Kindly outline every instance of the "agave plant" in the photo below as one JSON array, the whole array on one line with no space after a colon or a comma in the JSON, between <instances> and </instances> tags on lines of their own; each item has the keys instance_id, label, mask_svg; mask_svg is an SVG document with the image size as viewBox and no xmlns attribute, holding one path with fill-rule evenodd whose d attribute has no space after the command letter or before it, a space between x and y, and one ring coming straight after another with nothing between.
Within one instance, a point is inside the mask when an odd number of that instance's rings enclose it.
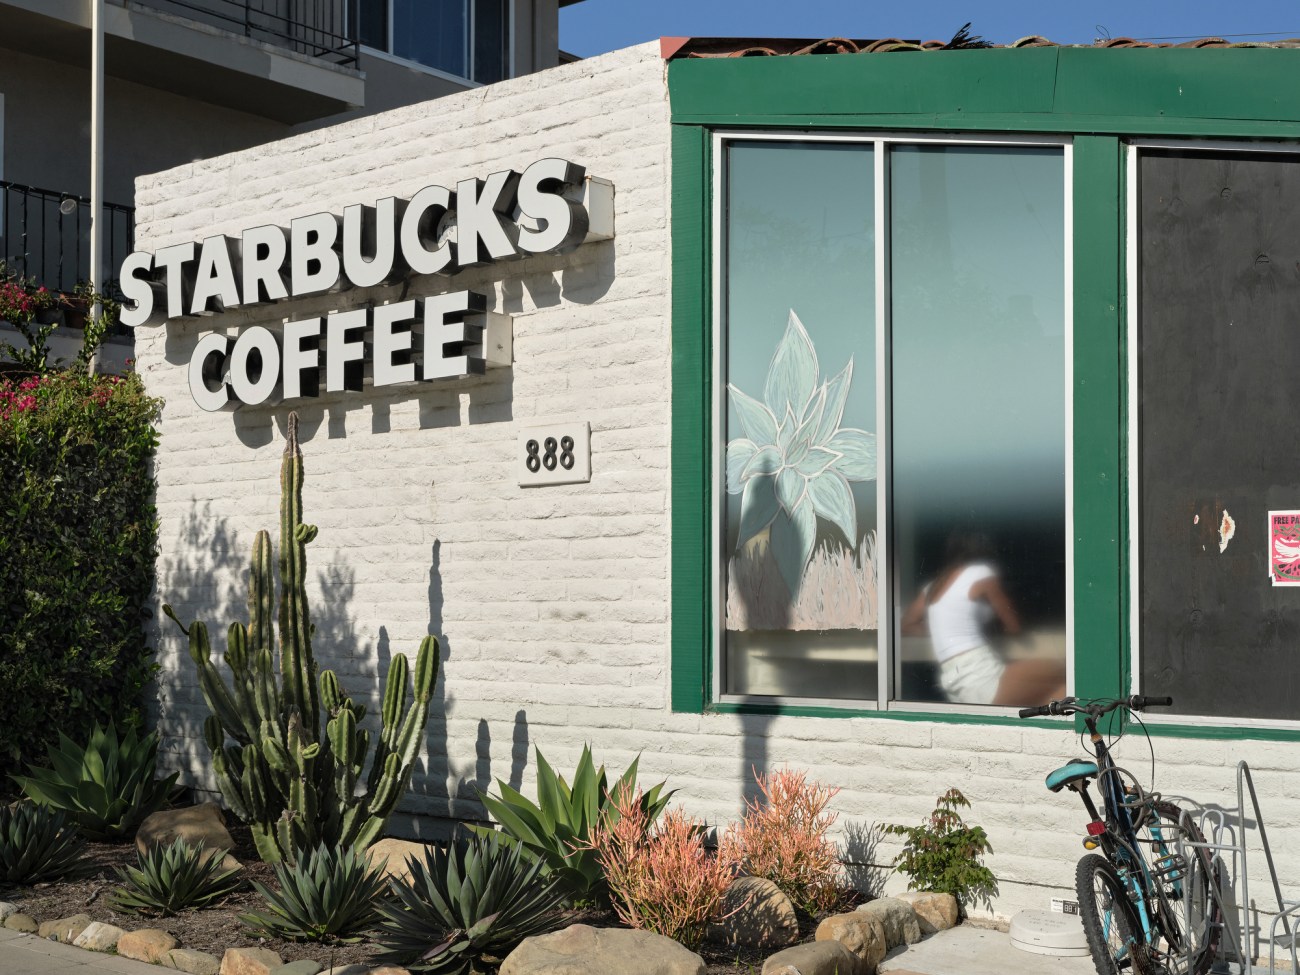
<instances>
[{"instance_id":1,"label":"agave plant","mask_svg":"<svg viewBox=\"0 0 1300 975\"><path fill-rule=\"evenodd\" d=\"M167 916L189 907L203 907L234 891L242 884L239 867L223 871L224 853L188 845L179 837L169 846L155 845L137 856L138 867L118 868L116 873L124 886L110 893L108 899L110 906L125 913Z\"/></svg>"},{"instance_id":2,"label":"agave plant","mask_svg":"<svg viewBox=\"0 0 1300 975\"><path fill-rule=\"evenodd\" d=\"M499 779L500 798L480 793L480 798L493 818L501 825L503 842L523 846L529 854L542 861L546 873L557 878L564 894L576 903L609 903L608 886L596 852L589 847L594 826L617 819L618 812L610 795L624 788L635 792L638 760L634 760L612 789L608 785L604 766L596 769L589 746L584 746L571 787L551 769L539 750L535 750L538 803L534 803ZM641 801L648 824L653 824L676 790L665 791L663 781L643 794ZM488 827L475 827L480 836L495 833Z\"/></svg>"},{"instance_id":3,"label":"agave plant","mask_svg":"<svg viewBox=\"0 0 1300 975\"><path fill-rule=\"evenodd\" d=\"M86 745L82 748L60 731L58 745L47 748L49 768L29 766L29 776L13 776L28 797L38 804L66 812L69 819L87 838L106 841L127 839L145 818L165 805L177 778L175 773L163 780L155 779L158 741L156 732L139 739L132 728L121 738L111 719L107 727L95 726Z\"/></svg>"},{"instance_id":4,"label":"agave plant","mask_svg":"<svg viewBox=\"0 0 1300 975\"><path fill-rule=\"evenodd\" d=\"M556 876L544 877L544 863L527 856L521 846L504 841L500 834L486 834L458 840L444 850L433 848L420 860L412 859L409 880L391 883L397 899L381 906L382 919L376 937L385 950L382 961L405 966L409 971L449 975L466 975L500 963L523 939L549 929L564 897Z\"/></svg>"},{"instance_id":5,"label":"agave plant","mask_svg":"<svg viewBox=\"0 0 1300 975\"><path fill-rule=\"evenodd\" d=\"M280 891L273 891L254 880L253 885L265 902L270 912L242 914L240 918L254 935L318 942L355 941L379 920L378 910L386 898L386 886L381 863L371 863L363 848L353 847L330 848L323 843L310 851L295 851L294 864L278 863L273 866Z\"/></svg>"},{"instance_id":6,"label":"agave plant","mask_svg":"<svg viewBox=\"0 0 1300 975\"><path fill-rule=\"evenodd\" d=\"M86 841L67 821L62 812L23 802L10 805L0 805L0 882L26 885L63 879L72 879L93 873L94 867L81 858Z\"/></svg>"},{"instance_id":7,"label":"agave plant","mask_svg":"<svg viewBox=\"0 0 1300 975\"><path fill-rule=\"evenodd\" d=\"M792 599L798 596L804 572L815 548L819 518L840 529L854 550L858 543L855 506L850 483L876 479L876 437L868 431L840 426L853 375L853 358L836 377L820 383L818 359L812 342L798 316L791 310L786 331L770 363L761 402L728 383L728 392L744 436L728 442L726 454L726 489L729 494L742 494L737 549L769 527L769 547Z\"/></svg>"}]
</instances>

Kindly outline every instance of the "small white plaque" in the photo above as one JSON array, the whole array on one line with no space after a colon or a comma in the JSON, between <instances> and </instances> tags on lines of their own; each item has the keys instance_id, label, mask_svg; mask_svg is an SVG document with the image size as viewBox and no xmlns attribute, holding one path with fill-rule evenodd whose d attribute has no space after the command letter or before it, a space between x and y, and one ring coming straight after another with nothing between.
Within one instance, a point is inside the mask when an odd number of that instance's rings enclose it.
<instances>
[{"instance_id":1,"label":"small white plaque","mask_svg":"<svg viewBox=\"0 0 1300 975\"><path fill-rule=\"evenodd\" d=\"M589 482L591 475L590 452L590 424L584 421L559 421L533 424L520 429L514 461L519 485L524 487Z\"/></svg>"}]
</instances>

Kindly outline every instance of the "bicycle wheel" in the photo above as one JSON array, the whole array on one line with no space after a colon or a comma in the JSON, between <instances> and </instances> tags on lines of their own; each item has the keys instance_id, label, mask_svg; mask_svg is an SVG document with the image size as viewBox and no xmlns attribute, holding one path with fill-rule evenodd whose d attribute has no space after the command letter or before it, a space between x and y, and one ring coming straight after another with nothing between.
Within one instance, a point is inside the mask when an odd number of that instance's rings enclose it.
<instances>
[{"instance_id":1,"label":"bicycle wheel","mask_svg":"<svg viewBox=\"0 0 1300 975\"><path fill-rule=\"evenodd\" d=\"M1127 892L1115 869L1106 858L1098 854L1088 854L1080 859L1076 871L1076 891L1080 907L1082 923L1095 966L1100 975L1118 975L1122 972L1143 975L1147 972L1145 945Z\"/></svg>"},{"instance_id":2,"label":"bicycle wheel","mask_svg":"<svg viewBox=\"0 0 1300 975\"><path fill-rule=\"evenodd\" d=\"M1158 801L1153 804L1154 817L1148 817L1137 832L1138 850L1145 860L1151 881L1149 893L1155 921L1149 952L1153 965L1163 975L1204 975L1215 961L1222 932L1222 895L1214 858L1204 847L1192 845L1205 843L1201 830L1189 819L1183 822L1181 809L1172 802Z\"/></svg>"}]
</instances>

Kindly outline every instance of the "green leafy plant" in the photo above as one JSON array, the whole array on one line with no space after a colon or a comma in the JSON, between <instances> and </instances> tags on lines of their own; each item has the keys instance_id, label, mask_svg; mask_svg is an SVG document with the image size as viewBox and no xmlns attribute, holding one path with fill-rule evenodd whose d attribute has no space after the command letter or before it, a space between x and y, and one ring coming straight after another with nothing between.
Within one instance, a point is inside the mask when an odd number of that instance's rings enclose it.
<instances>
[{"instance_id":1,"label":"green leafy plant","mask_svg":"<svg viewBox=\"0 0 1300 975\"><path fill-rule=\"evenodd\" d=\"M253 885L266 904L269 912L241 914L240 918L255 936L279 937L297 941L334 942L355 941L379 920L379 909L385 900L386 884L380 864L370 862L363 847L333 847L322 844L311 850L298 852L293 863L276 863L274 869L279 891L274 891L253 880Z\"/></svg>"},{"instance_id":2,"label":"green leafy plant","mask_svg":"<svg viewBox=\"0 0 1300 975\"><path fill-rule=\"evenodd\" d=\"M609 903L609 890L598 856L589 844L595 826L618 817L617 807L611 800L611 791L636 788L637 758L610 790L604 766L596 769L589 746L584 746L571 786L548 765L538 748L535 752L538 802L534 803L498 779L499 797L479 793L489 813L501 825L505 841L520 845L542 862L547 873L557 878L564 893L575 903ZM654 823L676 790L665 792L663 781L640 796L646 823ZM482 834L492 832L489 827L475 827Z\"/></svg>"},{"instance_id":3,"label":"green leafy plant","mask_svg":"<svg viewBox=\"0 0 1300 975\"><path fill-rule=\"evenodd\" d=\"M0 882L25 885L80 877L93 872L93 867L81 857L87 840L68 824L62 812L24 802L0 806Z\"/></svg>"},{"instance_id":4,"label":"green leafy plant","mask_svg":"<svg viewBox=\"0 0 1300 975\"><path fill-rule=\"evenodd\" d=\"M427 721L440 658L437 639L427 635L420 646L414 671L414 698L407 708L408 663L405 654L394 654L386 679L378 738L364 790L358 790L372 734L360 726L367 709L346 695L332 670L317 673L306 593L306 545L316 538L317 527L302 523L303 462L297 435L298 415L291 412L281 470L281 527L279 553L279 666L276 674L272 607L275 595L275 577L269 533L260 530L254 540L249 597L249 624L231 623L224 659L233 679L227 685L213 663L206 624L196 621L185 629L204 699L212 713L203 726L218 786L231 810L250 827L261 859L275 864L323 843L335 848L370 846L408 785ZM163 608L181 626L170 605Z\"/></svg>"},{"instance_id":5,"label":"green leafy plant","mask_svg":"<svg viewBox=\"0 0 1300 975\"><path fill-rule=\"evenodd\" d=\"M204 907L234 891L242 885L240 868L223 869L224 852L190 846L179 836L170 846L155 845L137 856L137 867L117 868L117 875L124 886L108 894L108 902L113 909L132 914L168 916L187 908Z\"/></svg>"},{"instance_id":6,"label":"green leafy plant","mask_svg":"<svg viewBox=\"0 0 1300 975\"><path fill-rule=\"evenodd\" d=\"M410 879L391 884L396 899L380 907L383 918L375 936L385 950L383 960L414 971L450 975L466 975L499 964L520 942L551 927L564 897L556 876L544 877L544 863L527 855L523 847L506 842L498 833L457 840L446 849L431 849L422 860L412 859Z\"/></svg>"},{"instance_id":7,"label":"green leafy plant","mask_svg":"<svg viewBox=\"0 0 1300 975\"><path fill-rule=\"evenodd\" d=\"M837 817L826 809L839 790L809 781L805 772L784 769L765 774L753 771L763 799L747 800L745 817L727 832L722 847L731 848L745 873L773 881L799 907L812 915L829 910L843 902L848 893L837 848L828 835Z\"/></svg>"},{"instance_id":8,"label":"green leafy plant","mask_svg":"<svg viewBox=\"0 0 1300 975\"><path fill-rule=\"evenodd\" d=\"M0 340L0 352L22 370L38 374L48 371L49 338L58 325L57 317L45 313L53 312L61 302L62 297L42 286L37 286L34 279L26 279L0 260L0 319L11 325L23 338L23 343L19 345Z\"/></svg>"},{"instance_id":9,"label":"green leafy plant","mask_svg":"<svg viewBox=\"0 0 1300 975\"><path fill-rule=\"evenodd\" d=\"M24 770L24 763L40 761L60 729L85 729L114 718L118 728L142 728L144 689L156 668L141 623L151 599L157 544L155 485L149 466L158 440L153 428L161 402L145 394L139 376L109 377L66 372L0 382L0 554L0 765L0 781Z\"/></svg>"},{"instance_id":10,"label":"green leafy plant","mask_svg":"<svg viewBox=\"0 0 1300 975\"><path fill-rule=\"evenodd\" d=\"M958 789L952 788L938 798L935 810L919 826L885 825L884 833L905 837L903 849L894 859L894 866L909 876L909 889L953 894L964 914L968 904L979 901L988 902L997 891L996 877L983 863L983 854L993 852L983 828L966 824L957 810L970 807L970 803Z\"/></svg>"},{"instance_id":11,"label":"green leafy plant","mask_svg":"<svg viewBox=\"0 0 1300 975\"><path fill-rule=\"evenodd\" d=\"M28 797L38 804L64 811L77 828L90 839L105 841L123 840L132 835L144 818L165 806L178 774L160 780L155 778L158 738L154 731L139 740L133 728L120 737L112 719L106 727L95 725L84 748L60 732L58 744L47 748L49 767L30 766L28 776L13 776Z\"/></svg>"},{"instance_id":12,"label":"green leafy plant","mask_svg":"<svg viewBox=\"0 0 1300 975\"><path fill-rule=\"evenodd\" d=\"M708 922L721 916L726 893L740 867L734 845L724 844L715 855L704 848L705 825L686 816L681 810L667 811L656 824L649 823L641 794L617 786L612 800L618 817L608 817L594 828L590 844L605 871L617 916L631 927L645 929L673 939L694 950L703 940Z\"/></svg>"}]
</instances>

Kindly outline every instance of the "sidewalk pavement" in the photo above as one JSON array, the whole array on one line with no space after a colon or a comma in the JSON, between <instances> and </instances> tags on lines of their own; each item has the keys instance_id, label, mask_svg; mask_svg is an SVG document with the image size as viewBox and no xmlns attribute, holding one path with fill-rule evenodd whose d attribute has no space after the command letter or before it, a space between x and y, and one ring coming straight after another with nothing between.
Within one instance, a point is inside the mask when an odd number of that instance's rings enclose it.
<instances>
[{"instance_id":1,"label":"sidewalk pavement","mask_svg":"<svg viewBox=\"0 0 1300 975\"><path fill-rule=\"evenodd\" d=\"M114 955L94 952L39 938L33 935L0 928L0 975L108 975L157 975L168 970L152 965L127 959Z\"/></svg>"},{"instance_id":2,"label":"sidewalk pavement","mask_svg":"<svg viewBox=\"0 0 1300 975\"><path fill-rule=\"evenodd\" d=\"M1005 932L964 924L926 939L916 944L893 949L879 967L880 975L1097 975L1091 956L1073 957L1049 956L1027 952L1013 946L1009 935Z\"/></svg>"}]
</instances>

